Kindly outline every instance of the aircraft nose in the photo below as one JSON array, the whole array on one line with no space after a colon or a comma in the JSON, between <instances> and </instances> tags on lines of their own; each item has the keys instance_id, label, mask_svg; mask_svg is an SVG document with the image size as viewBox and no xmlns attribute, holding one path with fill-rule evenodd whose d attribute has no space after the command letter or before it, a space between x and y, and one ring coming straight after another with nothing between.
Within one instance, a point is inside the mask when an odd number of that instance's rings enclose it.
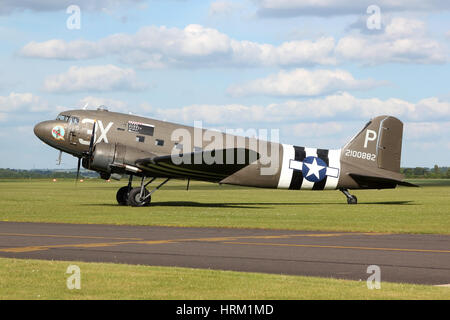
<instances>
[{"instance_id":1,"label":"aircraft nose","mask_svg":"<svg viewBox=\"0 0 450 320\"><path fill-rule=\"evenodd\" d=\"M40 139L44 141L45 141L45 137L48 136L48 129L49 129L47 124L45 120L44 122L41 122L35 125L34 130L34 134Z\"/></svg>"},{"instance_id":2,"label":"aircraft nose","mask_svg":"<svg viewBox=\"0 0 450 320\"><path fill-rule=\"evenodd\" d=\"M56 143L62 143L65 139L65 127L63 124L57 123L54 121L44 121L35 125L34 130L35 135L44 142L48 144L53 145Z\"/></svg>"}]
</instances>

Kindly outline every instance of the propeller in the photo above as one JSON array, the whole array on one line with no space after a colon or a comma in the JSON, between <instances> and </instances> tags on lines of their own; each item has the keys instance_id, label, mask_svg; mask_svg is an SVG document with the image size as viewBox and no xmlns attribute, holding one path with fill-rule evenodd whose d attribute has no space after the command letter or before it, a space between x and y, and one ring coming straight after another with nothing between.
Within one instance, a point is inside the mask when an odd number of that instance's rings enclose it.
<instances>
[{"instance_id":1,"label":"propeller","mask_svg":"<svg viewBox=\"0 0 450 320\"><path fill-rule=\"evenodd\" d=\"M91 161L91 159L93 152L95 136L96 125L96 121L94 121L91 138L90 137L90 142L88 151L87 155L88 161L88 169L90 169Z\"/></svg>"},{"instance_id":2,"label":"propeller","mask_svg":"<svg viewBox=\"0 0 450 320\"><path fill-rule=\"evenodd\" d=\"M81 162L82 158L80 157L78 157L77 171L76 178L76 183L78 182L79 178L80 170Z\"/></svg>"},{"instance_id":3,"label":"propeller","mask_svg":"<svg viewBox=\"0 0 450 320\"><path fill-rule=\"evenodd\" d=\"M61 165L62 155L63 152L61 151L63 150L59 151L59 153L56 163L57 165Z\"/></svg>"}]
</instances>

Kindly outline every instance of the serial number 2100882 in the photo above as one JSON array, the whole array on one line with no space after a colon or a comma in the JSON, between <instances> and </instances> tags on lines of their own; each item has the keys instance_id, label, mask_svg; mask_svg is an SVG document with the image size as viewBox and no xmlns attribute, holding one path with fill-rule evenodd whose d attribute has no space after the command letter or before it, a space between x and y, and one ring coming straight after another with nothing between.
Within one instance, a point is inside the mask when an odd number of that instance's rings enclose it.
<instances>
[{"instance_id":1,"label":"serial number 2100882","mask_svg":"<svg viewBox=\"0 0 450 320\"><path fill-rule=\"evenodd\" d=\"M368 153L360 151L353 150L347 149L345 153L345 156L368 160L373 161L375 161L376 157L376 154Z\"/></svg>"}]
</instances>

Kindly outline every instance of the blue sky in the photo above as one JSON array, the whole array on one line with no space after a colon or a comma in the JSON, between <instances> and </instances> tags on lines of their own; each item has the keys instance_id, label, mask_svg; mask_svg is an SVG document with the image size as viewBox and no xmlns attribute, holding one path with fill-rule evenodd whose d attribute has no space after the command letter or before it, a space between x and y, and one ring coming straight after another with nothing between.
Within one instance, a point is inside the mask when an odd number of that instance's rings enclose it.
<instances>
[{"instance_id":1,"label":"blue sky","mask_svg":"<svg viewBox=\"0 0 450 320\"><path fill-rule=\"evenodd\" d=\"M396 115L405 123L402 166L450 166L450 92L449 88L450 4L442 0L419 1L414 0L378 1L323 0L320 7L307 0L196 1L94 0L65 1L47 0L34 2L5 0L0 6L0 128L1 148L0 167L21 168L54 168L58 152L41 143L33 134L32 128L38 121L55 118L60 111L88 104L93 108L100 104L108 105L111 111L126 112L192 125L197 119L210 128L280 129L280 142L312 147L340 148L372 117L384 114ZM66 23L70 16L66 11L68 5L78 5L80 12L80 29L68 29ZM76 165L76 159L65 154L62 167L71 168ZM376 4L380 14L367 13L367 7ZM380 23L378 28L368 28L367 19Z\"/></svg>"}]
</instances>

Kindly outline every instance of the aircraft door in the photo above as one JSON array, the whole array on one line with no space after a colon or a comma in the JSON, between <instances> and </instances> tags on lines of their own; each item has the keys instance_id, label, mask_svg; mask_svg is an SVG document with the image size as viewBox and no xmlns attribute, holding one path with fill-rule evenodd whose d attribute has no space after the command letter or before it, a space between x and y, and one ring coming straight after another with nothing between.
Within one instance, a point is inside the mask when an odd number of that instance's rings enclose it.
<instances>
[{"instance_id":1,"label":"aircraft door","mask_svg":"<svg viewBox=\"0 0 450 320\"><path fill-rule=\"evenodd\" d=\"M73 145L77 145L77 135L79 131L79 118L77 117L71 116L69 119L69 125L68 123L69 133L69 143Z\"/></svg>"}]
</instances>

